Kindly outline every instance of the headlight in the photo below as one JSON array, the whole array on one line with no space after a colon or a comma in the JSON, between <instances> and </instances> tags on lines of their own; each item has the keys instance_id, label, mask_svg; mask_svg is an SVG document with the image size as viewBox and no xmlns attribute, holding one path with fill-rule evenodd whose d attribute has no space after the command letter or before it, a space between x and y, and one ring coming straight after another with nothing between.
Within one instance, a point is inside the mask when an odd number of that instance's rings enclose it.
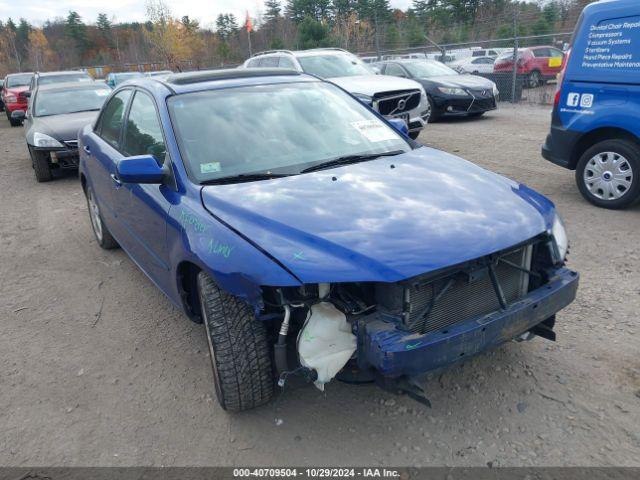
<instances>
[{"instance_id":1,"label":"headlight","mask_svg":"<svg viewBox=\"0 0 640 480\"><path fill-rule=\"evenodd\" d=\"M438 90L442 93L443 93L447 95L464 96L468 96L469 95L465 90L461 88L451 87L438 87Z\"/></svg>"},{"instance_id":2,"label":"headlight","mask_svg":"<svg viewBox=\"0 0 640 480\"><path fill-rule=\"evenodd\" d=\"M37 147L63 148L63 146L60 142L53 138L47 135L42 133L36 132L34 135L34 146Z\"/></svg>"},{"instance_id":3,"label":"headlight","mask_svg":"<svg viewBox=\"0 0 640 480\"><path fill-rule=\"evenodd\" d=\"M371 106L373 102L373 98L370 96L365 94L357 93L353 93L352 95L354 96L363 103L367 105Z\"/></svg>"},{"instance_id":4,"label":"headlight","mask_svg":"<svg viewBox=\"0 0 640 480\"><path fill-rule=\"evenodd\" d=\"M560 262L565 260L568 248L568 239L564 225L559 215L556 214L553 224L551 232L556 244L557 250L559 256Z\"/></svg>"}]
</instances>

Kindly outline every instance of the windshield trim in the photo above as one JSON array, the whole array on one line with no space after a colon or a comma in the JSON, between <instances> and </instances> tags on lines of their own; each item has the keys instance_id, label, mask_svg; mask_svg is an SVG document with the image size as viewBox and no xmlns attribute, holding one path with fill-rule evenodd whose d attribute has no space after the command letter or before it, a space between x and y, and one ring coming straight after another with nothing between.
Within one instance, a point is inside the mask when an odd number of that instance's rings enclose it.
<instances>
[{"instance_id":1,"label":"windshield trim","mask_svg":"<svg viewBox=\"0 0 640 480\"><path fill-rule=\"evenodd\" d=\"M207 186L207 182L214 179L208 179L198 180L184 152L181 142L177 133L173 111L170 107L170 103L173 99L194 94L199 94L207 92L211 92L255 87L260 86L282 86L296 84L321 84L342 90L341 88L336 86L331 83L320 80L310 82L310 81L293 80L274 84L247 85L245 84L224 86L224 87L190 91L179 93L173 93L165 97L165 106L168 116L169 121L168 126L171 130L180 157L180 161L188 178L193 185L200 187ZM328 159L316 160L300 163L294 166L286 166L269 169L255 170L243 173L248 174L254 174L266 172L268 171L275 174L284 173L288 176L306 175L300 171L316 164L325 163ZM387 119L375 112L372 112L376 117L395 132L397 133L399 139L403 140L408 148L407 153L421 147L416 142L398 132L395 128ZM298 170L291 173L291 168L295 168Z\"/></svg>"}]
</instances>

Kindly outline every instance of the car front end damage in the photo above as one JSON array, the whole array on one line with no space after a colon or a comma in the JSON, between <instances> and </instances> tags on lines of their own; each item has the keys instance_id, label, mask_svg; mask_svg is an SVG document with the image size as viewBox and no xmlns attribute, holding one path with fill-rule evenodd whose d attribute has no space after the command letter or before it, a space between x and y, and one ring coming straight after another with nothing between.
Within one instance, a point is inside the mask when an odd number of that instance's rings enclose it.
<instances>
[{"instance_id":1,"label":"car front end damage","mask_svg":"<svg viewBox=\"0 0 640 480\"><path fill-rule=\"evenodd\" d=\"M406 393L428 405L426 397L420 386L420 377L430 371L442 368L511 340L525 340L538 336L554 341L555 314L575 300L580 275L566 267L553 235L547 232L511 248L443 269L394 283L373 282L324 284L282 288L263 287L264 307L260 314L265 320L280 319L283 308L286 314L274 339L276 368L282 382L292 372L300 373L321 388L334 377L352 381L374 381L387 390ZM316 325L312 326L314 315L318 315Z\"/></svg>"},{"instance_id":2,"label":"car front end damage","mask_svg":"<svg viewBox=\"0 0 640 480\"><path fill-rule=\"evenodd\" d=\"M60 141L53 139L50 140L55 140L55 144L52 142L48 144L40 146L30 146L34 152L47 158L48 163L51 168L58 169L73 170L78 168L79 161L78 144L77 140Z\"/></svg>"}]
</instances>

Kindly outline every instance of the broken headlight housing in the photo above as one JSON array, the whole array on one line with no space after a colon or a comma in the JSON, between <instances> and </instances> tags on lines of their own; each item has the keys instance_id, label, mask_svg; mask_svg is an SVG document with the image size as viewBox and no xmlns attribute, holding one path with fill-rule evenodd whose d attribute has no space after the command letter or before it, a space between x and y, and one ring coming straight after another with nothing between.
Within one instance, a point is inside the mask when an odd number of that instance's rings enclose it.
<instances>
[{"instance_id":1,"label":"broken headlight housing","mask_svg":"<svg viewBox=\"0 0 640 480\"><path fill-rule=\"evenodd\" d=\"M550 232L553 237L555 242L556 250L557 257L560 262L564 262L568 249L568 239L564 225L560 217L557 213L554 218L553 224Z\"/></svg>"}]
</instances>

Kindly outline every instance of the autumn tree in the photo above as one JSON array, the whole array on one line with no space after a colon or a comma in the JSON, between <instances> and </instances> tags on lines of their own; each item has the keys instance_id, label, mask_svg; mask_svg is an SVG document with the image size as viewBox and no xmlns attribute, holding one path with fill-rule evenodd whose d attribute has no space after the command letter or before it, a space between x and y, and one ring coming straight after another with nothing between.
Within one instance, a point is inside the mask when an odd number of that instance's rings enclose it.
<instances>
[{"instance_id":1,"label":"autumn tree","mask_svg":"<svg viewBox=\"0 0 640 480\"><path fill-rule=\"evenodd\" d=\"M34 28L30 30L28 39L29 43L29 59L32 66L37 70L44 68L51 55L51 51L49 47L48 41L42 30Z\"/></svg>"}]
</instances>

